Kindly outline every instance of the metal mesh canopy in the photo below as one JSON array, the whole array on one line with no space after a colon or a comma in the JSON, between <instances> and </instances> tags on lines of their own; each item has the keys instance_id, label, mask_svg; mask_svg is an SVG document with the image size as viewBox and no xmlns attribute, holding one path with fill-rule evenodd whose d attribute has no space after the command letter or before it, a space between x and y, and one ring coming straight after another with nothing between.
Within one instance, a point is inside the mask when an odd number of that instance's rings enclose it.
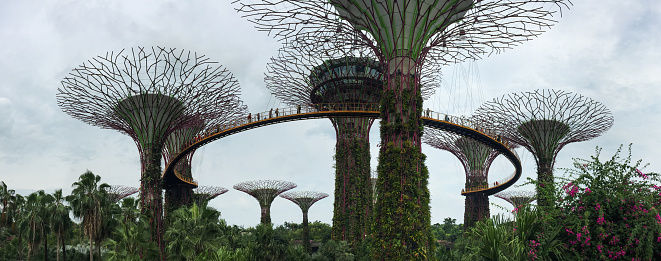
<instances>
[{"instance_id":1,"label":"metal mesh canopy","mask_svg":"<svg viewBox=\"0 0 661 261\"><path fill-rule=\"evenodd\" d=\"M265 80L268 89L281 100L290 105L308 105L318 103L350 103L369 102L378 103L383 85L385 64L379 60L369 48L344 42L353 37L344 32L332 32L333 36L329 36L326 41L320 41L313 44L303 44L295 40L287 43L280 49L277 57L272 58L267 67L268 71ZM441 82L441 65L430 60L423 69L421 76L421 91L424 99L430 97ZM339 100L333 99L333 95L341 95L350 99ZM346 86L343 88L329 88L335 86Z\"/></svg>"},{"instance_id":2,"label":"metal mesh canopy","mask_svg":"<svg viewBox=\"0 0 661 261\"><path fill-rule=\"evenodd\" d=\"M280 194L280 197L285 198L297 204L301 208L303 212L307 212L312 205L318 201L329 196L328 194L320 192L312 191L290 191L292 192L287 192Z\"/></svg>"},{"instance_id":3,"label":"metal mesh canopy","mask_svg":"<svg viewBox=\"0 0 661 261\"><path fill-rule=\"evenodd\" d=\"M518 208L522 206L530 203L535 200L536 194L534 191L504 191L493 195L504 200L510 203L516 208Z\"/></svg>"},{"instance_id":4,"label":"metal mesh canopy","mask_svg":"<svg viewBox=\"0 0 661 261\"><path fill-rule=\"evenodd\" d=\"M405 54L420 63L428 55L441 62L454 62L478 58L483 55L501 51L533 38L555 23L553 16L558 14L571 3L567 0L483 0L479 1L459 0L426 1L422 0L394 1L349 0L309 1L283 0L278 1L236 0L241 4L236 8L260 29L274 34L276 38L290 41L294 40L306 45L317 45L321 42L330 41L336 32L348 31L353 33L343 41L347 44L372 48L377 57L390 58Z\"/></svg>"},{"instance_id":5,"label":"metal mesh canopy","mask_svg":"<svg viewBox=\"0 0 661 261\"><path fill-rule=\"evenodd\" d=\"M111 185L107 192L108 192L111 201L116 203L126 197L136 193L140 191L139 190L138 188L120 185Z\"/></svg>"},{"instance_id":6,"label":"metal mesh canopy","mask_svg":"<svg viewBox=\"0 0 661 261\"><path fill-rule=\"evenodd\" d=\"M254 181L249 181L238 183L232 187L237 190L242 191L256 198L259 202L261 206L265 206L270 205L275 198L280 194L288 190L294 189L297 185L291 182L278 180L258 180Z\"/></svg>"},{"instance_id":7,"label":"metal mesh canopy","mask_svg":"<svg viewBox=\"0 0 661 261\"><path fill-rule=\"evenodd\" d=\"M566 144L588 140L599 136L613 125L613 117L611 113L603 104L581 95L558 90L537 90L529 92L509 94L484 104L477 109L475 114L479 121L492 124L509 140L526 148L534 155L538 165L554 161L557 154Z\"/></svg>"},{"instance_id":8,"label":"metal mesh canopy","mask_svg":"<svg viewBox=\"0 0 661 261\"><path fill-rule=\"evenodd\" d=\"M118 130L132 137L143 146L152 141L144 140L156 132L164 139L169 133L199 119L210 120L225 116L227 112L242 113L247 109L239 99L239 85L230 73L222 67L200 55L182 50L159 47L146 48L139 47L115 53L111 52L87 61L71 72L63 81L57 97L58 105L68 114L89 124L103 128Z\"/></svg>"},{"instance_id":9,"label":"metal mesh canopy","mask_svg":"<svg viewBox=\"0 0 661 261\"><path fill-rule=\"evenodd\" d=\"M209 186L200 186L195 189L194 190L195 195L200 199L206 201L216 198L216 197L225 193L229 190L223 187Z\"/></svg>"},{"instance_id":10,"label":"metal mesh canopy","mask_svg":"<svg viewBox=\"0 0 661 261\"><path fill-rule=\"evenodd\" d=\"M469 180L475 180L481 182L487 182L488 172L490 166L498 155L501 155L498 151L470 138L453 133L429 128L426 128L422 139L424 143L436 148L448 151L458 158L464 168L466 177L466 185L469 186Z\"/></svg>"}]
</instances>

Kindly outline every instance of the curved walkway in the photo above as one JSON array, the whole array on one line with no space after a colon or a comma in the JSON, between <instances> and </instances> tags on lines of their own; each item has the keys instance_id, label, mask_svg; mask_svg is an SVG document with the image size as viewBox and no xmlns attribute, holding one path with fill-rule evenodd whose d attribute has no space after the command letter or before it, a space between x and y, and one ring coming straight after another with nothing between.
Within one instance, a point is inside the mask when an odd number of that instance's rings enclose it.
<instances>
[{"instance_id":1,"label":"curved walkway","mask_svg":"<svg viewBox=\"0 0 661 261\"><path fill-rule=\"evenodd\" d=\"M377 104L321 104L321 105L271 109L270 111L255 114L251 114L247 117L228 124L207 128L208 132L202 133L185 146L184 150L174 157L165 168L162 177L165 183L185 183L197 186L197 181L184 177L174 170L174 166L189 153L204 145L227 136L255 128L283 122L332 117L359 117L378 118L380 114ZM423 112L423 126L451 132L477 140L502 153L515 167L515 172L503 180L488 186L472 188L462 191L461 195L491 195L499 192L511 186L520 178L522 170L521 163L516 153L512 150L495 135L482 132L480 126L464 118L438 113L428 109Z\"/></svg>"}]
</instances>

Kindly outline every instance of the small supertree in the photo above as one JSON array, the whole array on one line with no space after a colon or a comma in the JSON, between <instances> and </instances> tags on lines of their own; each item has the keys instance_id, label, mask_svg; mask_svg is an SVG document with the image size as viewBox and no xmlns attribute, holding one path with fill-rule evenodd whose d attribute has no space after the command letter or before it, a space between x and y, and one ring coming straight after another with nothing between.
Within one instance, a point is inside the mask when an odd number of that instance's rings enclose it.
<instances>
[{"instance_id":1,"label":"small supertree","mask_svg":"<svg viewBox=\"0 0 661 261\"><path fill-rule=\"evenodd\" d=\"M194 197L197 202L196 203L201 206L203 202L207 202L217 197L218 196L228 192L228 189L224 188L225 187L205 186L200 186L195 189L194 190Z\"/></svg>"},{"instance_id":2,"label":"small supertree","mask_svg":"<svg viewBox=\"0 0 661 261\"><path fill-rule=\"evenodd\" d=\"M293 42L285 44L279 51L278 56L271 59L265 80L268 89L279 99L292 106L335 106L352 107L367 103L376 104L380 101L383 84L383 67L370 50L359 46L347 46L334 40L345 39L344 32L333 32L335 37L322 44L323 48L316 46L300 46ZM369 131L375 119L356 117L330 117L336 132L335 163L335 183L332 234L334 240L351 242L353 246L369 234L373 204L368 204L371 197L370 182L370 166ZM430 65L423 73L422 79L424 96L428 97L440 81L440 69Z\"/></svg>"},{"instance_id":3,"label":"small supertree","mask_svg":"<svg viewBox=\"0 0 661 261\"><path fill-rule=\"evenodd\" d=\"M533 191L511 191L503 191L496 194L494 196L502 199L508 202L513 205L515 211L516 211L523 206L528 204L535 200L537 194Z\"/></svg>"},{"instance_id":4,"label":"small supertree","mask_svg":"<svg viewBox=\"0 0 661 261\"><path fill-rule=\"evenodd\" d=\"M263 224L271 224L270 207L274 199L283 192L290 190L296 187L297 185L291 182L278 180L257 180L255 181L247 181L236 184L233 188L237 190L242 191L254 197L259 203L261 211L261 215L260 222Z\"/></svg>"},{"instance_id":5,"label":"small supertree","mask_svg":"<svg viewBox=\"0 0 661 261\"><path fill-rule=\"evenodd\" d=\"M375 208L375 220L373 228L373 260L426 260L432 251L431 219L429 205L428 174L421 149L422 123L422 94L420 86L421 71L427 58L444 63L472 59L509 48L541 34L543 29L555 23L551 20L553 13L567 5L568 0L481 0L448 0L434 1L412 0L390 1L356 0L311 0L307 1L291 0L270 1L258 0L237 0L241 6L237 8L260 29L272 33L281 40L297 42L301 45L319 46L335 37L332 33L346 30L351 37L344 39L346 44L370 48L384 65L385 82L380 105L381 115L381 148L379 158L377 191L382 191Z\"/></svg>"},{"instance_id":6,"label":"small supertree","mask_svg":"<svg viewBox=\"0 0 661 261\"><path fill-rule=\"evenodd\" d=\"M110 200L115 203L119 202L121 200L126 197L136 193L139 192L139 189L134 187L119 185L110 185L110 187L107 191Z\"/></svg>"},{"instance_id":7,"label":"small supertree","mask_svg":"<svg viewBox=\"0 0 661 261\"><path fill-rule=\"evenodd\" d=\"M538 182L537 193L539 206L548 206L543 192L543 186L552 187L553 181L553 170L556 157L559 152L566 144L584 141L597 137L609 129L613 123L613 117L610 111L602 104L587 97L559 90L535 90L537 91L510 94L486 103L479 107L476 111L476 116L480 122L490 123L510 141L527 149L534 157L537 164L537 176Z\"/></svg>"},{"instance_id":8,"label":"small supertree","mask_svg":"<svg viewBox=\"0 0 661 261\"><path fill-rule=\"evenodd\" d=\"M291 192L285 192L279 196L289 200L295 203L301 208L303 216L303 220L302 224L303 230L303 244L306 250L306 251L310 252L311 248L308 221L308 211L311 206L318 201L328 196L328 194L320 192L312 191L295 191Z\"/></svg>"},{"instance_id":9,"label":"small supertree","mask_svg":"<svg viewBox=\"0 0 661 261\"><path fill-rule=\"evenodd\" d=\"M488 178L489 168L500 152L484 144L467 137L452 133L433 129L426 129L422 140L429 145L436 148L448 151L457 157L464 168L466 180L465 185L466 188L488 185ZM490 217L489 202L488 194L481 194L465 196L464 228L466 229L473 226L477 221Z\"/></svg>"},{"instance_id":10,"label":"small supertree","mask_svg":"<svg viewBox=\"0 0 661 261\"><path fill-rule=\"evenodd\" d=\"M177 49L157 47L148 48L138 47L128 51L112 52L94 58L81 65L62 80L62 87L58 89L57 101L62 110L71 116L91 125L119 131L130 136L137 145L141 162L141 172L140 201L141 213L149 217L152 239L159 247L164 259L163 224L162 220L163 204L161 182L161 155L167 137L174 131L196 124L199 119L214 119L221 116L221 108L242 103L238 99L239 87L229 72L203 56Z\"/></svg>"}]
</instances>

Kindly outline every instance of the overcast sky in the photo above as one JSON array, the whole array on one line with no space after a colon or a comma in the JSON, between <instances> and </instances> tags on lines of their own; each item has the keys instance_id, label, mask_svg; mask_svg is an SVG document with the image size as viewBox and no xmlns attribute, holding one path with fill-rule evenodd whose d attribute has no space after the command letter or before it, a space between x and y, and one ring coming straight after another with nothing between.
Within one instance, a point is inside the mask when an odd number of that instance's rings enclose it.
<instances>
[{"instance_id":1,"label":"overcast sky","mask_svg":"<svg viewBox=\"0 0 661 261\"><path fill-rule=\"evenodd\" d=\"M116 131L90 126L63 113L57 105L55 96L61 80L74 68L95 56L137 46L159 46L180 48L202 54L226 67L235 75L242 87L242 98L253 113L284 105L276 100L265 87L263 79L267 63L280 45L264 32L260 32L233 10L230 1L162 1L31 1L3 0L0 9L0 179L23 196L40 189L50 192L61 187L67 195L79 175L88 170L102 176L102 182L139 187L140 169L138 151L131 138ZM509 93L551 88L582 94L606 105L614 115L615 125L602 136L590 141L567 145L558 156L555 168L570 167L574 157L587 158L594 153L595 146L603 147L603 158L612 156L619 145L633 143L633 158L651 163L645 172L661 172L660 116L661 110L661 28L661 0L574 0L574 5L559 18L558 24L539 37L513 49L478 61L443 68L444 85L425 104L433 110L457 114L468 114L483 102ZM194 177L202 185L227 187L230 191L210 202L230 224L253 226L259 223L259 207L255 199L231 187L238 182L260 179L280 179L298 183L296 190L318 190L332 195L315 204L310 211L310 220L332 223L333 161L335 135L330 120L320 119L285 123L255 129L228 137L197 150L194 160ZM464 185L463 168L451 154L425 145L423 149L430 173L432 223L440 223L448 216L463 222L464 198L459 194ZM273 204L271 213L274 224L302 221L299 207L279 197ZM497 160L489 179L499 180L512 173L513 167L504 160ZM519 150L524 166L524 177L535 177L535 163L528 152ZM372 127L372 169L377 165L378 122ZM512 209L504 201L492 197L491 202ZM493 205L492 213L503 212Z\"/></svg>"}]
</instances>

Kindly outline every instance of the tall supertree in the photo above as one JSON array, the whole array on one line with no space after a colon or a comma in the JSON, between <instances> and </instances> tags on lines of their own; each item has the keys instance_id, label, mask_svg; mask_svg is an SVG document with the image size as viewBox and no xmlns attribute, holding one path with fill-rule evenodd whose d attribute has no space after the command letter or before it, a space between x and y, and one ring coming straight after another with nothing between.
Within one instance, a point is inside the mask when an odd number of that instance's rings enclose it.
<instances>
[{"instance_id":1,"label":"tall supertree","mask_svg":"<svg viewBox=\"0 0 661 261\"><path fill-rule=\"evenodd\" d=\"M530 203L536 199L536 193L533 191L511 191L503 191L496 194L494 196L502 199L508 202L513 205L515 211L519 209L519 208Z\"/></svg>"},{"instance_id":2,"label":"tall supertree","mask_svg":"<svg viewBox=\"0 0 661 261\"><path fill-rule=\"evenodd\" d=\"M141 161L140 198L141 214L151 217L150 222L152 238L159 246L162 254L164 247L163 237L164 229L162 220L163 204L161 184L161 156L166 139L173 131L195 125L198 119L214 119L220 117L218 108L224 108L229 104L240 104L238 96L239 88L228 71L201 55L187 51L172 48L154 47L150 48L138 47L129 51L111 52L103 56L98 56L82 64L61 81L62 87L58 89L57 101L62 110L71 116L91 125L119 131L130 136L137 145Z\"/></svg>"},{"instance_id":3,"label":"tall supertree","mask_svg":"<svg viewBox=\"0 0 661 261\"><path fill-rule=\"evenodd\" d=\"M198 186L194 191L194 199L198 202L195 202L199 205L201 205L205 202L207 202L217 197L218 196L228 192L228 189L222 187L208 186Z\"/></svg>"},{"instance_id":4,"label":"tall supertree","mask_svg":"<svg viewBox=\"0 0 661 261\"><path fill-rule=\"evenodd\" d=\"M271 59L265 80L268 89L279 99L292 106L315 106L321 108L325 106L357 106L368 103L375 104L379 102L383 85L383 66L373 55L369 49L345 45L335 40L344 38L341 32L336 32L335 37L324 43L326 51L317 54L318 48L309 48L310 46L298 46L295 41L286 44L280 49L277 57ZM347 241L354 245L365 238L369 233L372 206L371 200L369 133L375 119L358 117L331 117L330 119L336 132L335 163L335 184L332 235L334 240ZM439 82L440 75L438 66L429 66L423 76L423 90L427 98Z\"/></svg>"},{"instance_id":5,"label":"tall supertree","mask_svg":"<svg viewBox=\"0 0 661 261\"><path fill-rule=\"evenodd\" d=\"M109 189L107 190L109 197L110 200L115 203L119 202L121 200L126 197L139 192L139 189L134 187L119 185L111 185Z\"/></svg>"},{"instance_id":6,"label":"tall supertree","mask_svg":"<svg viewBox=\"0 0 661 261\"><path fill-rule=\"evenodd\" d=\"M348 30L354 36L343 41L348 45L369 47L384 65L385 79L384 91L381 97L381 147L378 166L379 178L377 189L380 194L375 210L375 221L373 232L373 260L426 260L431 254L432 240L430 225L429 193L427 189L428 175L421 150L422 122L422 100L420 84L420 76L426 58L443 62L453 62L501 51L540 34L544 28L554 23L551 16L559 9L565 7L568 0L512 0L508 1L492 0L446 0L436 1L414 0L391 1L355 0L306 1L290 0L269 1L249 0L236 0L241 3L238 9L262 30L274 33L277 38L323 49L323 44L333 32Z\"/></svg>"},{"instance_id":7,"label":"tall supertree","mask_svg":"<svg viewBox=\"0 0 661 261\"><path fill-rule=\"evenodd\" d=\"M458 158L464 168L466 180L465 187L468 188L488 185L488 175L490 166L500 153L496 150L484 144L467 137L452 133L433 129L426 129L422 140L429 145L436 148L448 151ZM480 194L465 196L464 228L466 229L473 226L478 221L490 217L489 202L489 194L479 193Z\"/></svg>"},{"instance_id":8,"label":"tall supertree","mask_svg":"<svg viewBox=\"0 0 661 261\"><path fill-rule=\"evenodd\" d=\"M296 187L297 185L291 182L278 180L257 180L255 181L249 181L238 183L232 187L237 190L242 191L254 197L259 203L261 211L261 215L260 222L263 224L271 224L270 207L274 199L283 192L290 190Z\"/></svg>"},{"instance_id":9,"label":"tall supertree","mask_svg":"<svg viewBox=\"0 0 661 261\"><path fill-rule=\"evenodd\" d=\"M295 191L291 192L285 192L279 196L289 200L297 204L301 208L303 216L303 220L302 224L303 230L303 237L302 241L306 251L310 252L311 248L308 221L308 211L311 206L318 201L324 198L328 197L328 194L320 192L312 191Z\"/></svg>"},{"instance_id":10,"label":"tall supertree","mask_svg":"<svg viewBox=\"0 0 661 261\"><path fill-rule=\"evenodd\" d=\"M543 192L543 186L553 186L553 170L556 157L559 152L566 144L584 141L597 137L609 129L613 123L613 117L611 113L603 104L581 95L559 90L536 90L531 92L509 94L485 103L476 110L476 117L480 119L479 121L493 123L496 129L512 142L525 148L534 156L537 166L537 174L538 184L537 189L538 203L541 207L550 205Z\"/></svg>"}]
</instances>

